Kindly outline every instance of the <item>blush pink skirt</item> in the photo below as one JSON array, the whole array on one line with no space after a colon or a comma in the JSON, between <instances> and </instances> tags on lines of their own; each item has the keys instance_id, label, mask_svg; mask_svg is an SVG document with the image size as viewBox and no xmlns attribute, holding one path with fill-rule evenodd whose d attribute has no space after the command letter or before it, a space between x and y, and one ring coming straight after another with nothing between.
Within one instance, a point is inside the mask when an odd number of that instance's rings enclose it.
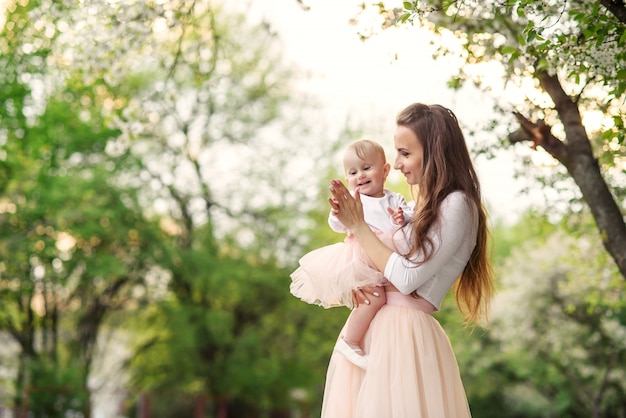
<instances>
[{"instance_id":1,"label":"blush pink skirt","mask_svg":"<svg viewBox=\"0 0 626 418\"><path fill-rule=\"evenodd\" d=\"M434 308L423 299L417 299L394 292L387 292L387 302L376 315L364 339L364 348L368 357L368 369L364 371L346 360L342 355L333 353L328 369L322 408L322 418L465 418L471 416L458 365L448 338L438 321L431 314Z\"/></svg>"}]
</instances>

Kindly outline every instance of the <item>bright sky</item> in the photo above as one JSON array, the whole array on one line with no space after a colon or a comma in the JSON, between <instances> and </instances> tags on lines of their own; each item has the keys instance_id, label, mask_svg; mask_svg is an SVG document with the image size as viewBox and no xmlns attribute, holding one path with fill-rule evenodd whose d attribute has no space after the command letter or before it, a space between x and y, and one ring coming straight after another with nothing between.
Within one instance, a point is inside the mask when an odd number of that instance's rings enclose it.
<instances>
[{"instance_id":1,"label":"bright sky","mask_svg":"<svg viewBox=\"0 0 626 418\"><path fill-rule=\"evenodd\" d=\"M429 32L407 25L403 29L380 32L365 42L359 40L356 28L348 23L356 15L358 0L304 0L311 9L305 12L295 0L255 0L247 11L251 18L263 17L274 25L284 44L288 58L312 73L313 78L304 82L306 90L316 93L324 101L329 124L341 127L348 115L355 120L363 120L367 129L371 129L373 139L379 140L389 151L389 155L393 156L392 136L396 112L412 102L438 103L451 108L464 126L474 126L492 110L477 91L471 88L456 92L448 89L446 83L456 67L453 61L435 62L432 57L433 47L428 44ZM520 186L512 177L512 159L516 157L509 152L494 160L478 159L476 163L486 199L493 216L509 221L513 221L527 204L528 198L519 195ZM471 144L475 138L467 138Z\"/></svg>"},{"instance_id":2,"label":"bright sky","mask_svg":"<svg viewBox=\"0 0 626 418\"><path fill-rule=\"evenodd\" d=\"M392 135L396 113L411 102L437 103L451 108L465 127L476 126L492 108L476 90L467 88L455 93L447 88L446 83L456 67L454 61L433 61L428 31L406 25L401 29L381 31L364 43L358 39L357 28L348 24L358 11L359 0L303 0L311 9L305 12L296 0L230 0L225 4L244 10L252 20L264 18L278 31L288 59L311 73L311 78L303 81L303 89L315 93L323 103L327 124L339 131L348 117L354 122L362 121L370 137L381 142L393 157ZM486 198L493 216L512 222L527 205L529 198L519 194L520 186L512 177L513 153L504 153L494 160L477 159L476 164ZM468 137L468 141L471 145L476 139ZM6 0L0 0L1 8Z\"/></svg>"}]
</instances>

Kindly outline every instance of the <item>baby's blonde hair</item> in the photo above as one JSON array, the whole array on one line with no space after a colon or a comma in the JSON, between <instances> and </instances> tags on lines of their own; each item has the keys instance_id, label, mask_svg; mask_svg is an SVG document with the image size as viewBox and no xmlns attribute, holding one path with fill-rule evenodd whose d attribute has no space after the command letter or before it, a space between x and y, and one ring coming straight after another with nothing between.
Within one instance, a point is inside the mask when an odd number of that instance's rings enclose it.
<instances>
[{"instance_id":1,"label":"baby's blonde hair","mask_svg":"<svg viewBox=\"0 0 626 418\"><path fill-rule=\"evenodd\" d=\"M386 163L386 157L384 149L380 144L372 140L368 139L363 139L352 142L347 148L346 151L350 150L354 151L359 158L365 160L367 155L371 152L378 153L382 157L383 163Z\"/></svg>"}]
</instances>

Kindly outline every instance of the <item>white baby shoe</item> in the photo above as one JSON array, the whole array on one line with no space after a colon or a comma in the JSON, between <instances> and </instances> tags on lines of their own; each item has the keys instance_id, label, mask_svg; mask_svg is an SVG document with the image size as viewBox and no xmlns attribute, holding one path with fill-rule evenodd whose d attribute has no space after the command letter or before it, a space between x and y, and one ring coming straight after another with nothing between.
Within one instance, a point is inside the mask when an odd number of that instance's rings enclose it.
<instances>
[{"instance_id":1,"label":"white baby shoe","mask_svg":"<svg viewBox=\"0 0 626 418\"><path fill-rule=\"evenodd\" d=\"M367 356L358 354L364 352L359 348L354 348L349 345L343 338L339 338L333 350L336 351L343 355L350 362L364 370L366 370L367 366Z\"/></svg>"}]
</instances>

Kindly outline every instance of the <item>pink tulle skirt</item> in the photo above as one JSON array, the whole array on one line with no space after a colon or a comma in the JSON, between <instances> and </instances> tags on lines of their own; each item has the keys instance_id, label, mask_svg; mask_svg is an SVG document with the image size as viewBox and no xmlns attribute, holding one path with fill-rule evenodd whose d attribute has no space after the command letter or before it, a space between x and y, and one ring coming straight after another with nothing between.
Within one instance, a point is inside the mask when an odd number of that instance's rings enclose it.
<instances>
[{"instance_id":1,"label":"pink tulle skirt","mask_svg":"<svg viewBox=\"0 0 626 418\"><path fill-rule=\"evenodd\" d=\"M415 299L396 292L387 292L387 302L376 315L364 339L364 350L369 355L367 372L361 369L346 360L341 354L333 353L328 367L321 418L466 418L471 416L457 362L448 338L438 321Z\"/></svg>"},{"instance_id":2,"label":"pink tulle skirt","mask_svg":"<svg viewBox=\"0 0 626 418\"><path fill-rule=\"evenodd\" d=\"M344 242L323 247L312 251L303 256L299 261L299 266L291 275L290 292L295 296L310 304L316 304L326 308L341 306L353 307L352 290L359 287L379 284L384 281L383 274L375 268L367 255L353 237L347 236ZM387 234L378 234L379 239L388 246L391 246L391 236Z\"/></svg>"}]
</instances>

